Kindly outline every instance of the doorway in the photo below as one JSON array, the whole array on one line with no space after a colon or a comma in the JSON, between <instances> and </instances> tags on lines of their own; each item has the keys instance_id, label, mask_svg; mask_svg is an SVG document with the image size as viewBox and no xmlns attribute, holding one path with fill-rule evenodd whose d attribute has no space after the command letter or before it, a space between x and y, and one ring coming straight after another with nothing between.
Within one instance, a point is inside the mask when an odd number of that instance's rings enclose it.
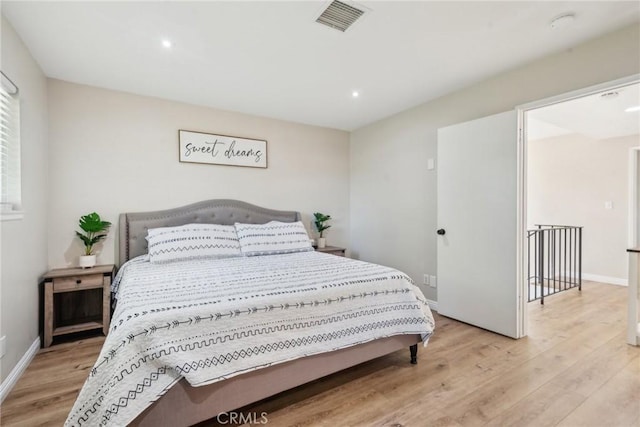
<instances>
[{"instance_id":1,"label":"doorway","mask_svg":"<svg viewBox=\"0 0 640 427\"><path fill-rule=\"evenodd\" d=\"M634 209L637 215L638 206L631 206L629 198L630 172L627 166L631 148L640 146L640 112L634 109L640 102L640 87L637 76L628 78L519 107L522 129L521 138L521 197L520 204L524 227L522 233L542 225L580 227L582 242L582 254L574 254L579 260L582 273L572 276L555 252L552 256L550 274L541 281L543 285L563 290L562 276L569 275L569 282L591 281L619 285L627 285L628 258L626 252L633 226L631 220ZM530 280L526 266L530 261L526 248L523 252L523 282L524 288L521 310L524 334L528 329L527 303Z\"/></svg>"},{"instance_id":2,"label":"doorway","mask_svg":"<svg viewBox=\"0 0 640 427\"><path fill-rule=\"evenodd\" d=\"M640 75L631 77L518 107L515 111L506 112L438 129L437 250L437 267L439 279L438 310L441 314L514 338L527 336L527 239L527 141L525 136L527 112L640 83Z\"/></svg>"}]
</instances>

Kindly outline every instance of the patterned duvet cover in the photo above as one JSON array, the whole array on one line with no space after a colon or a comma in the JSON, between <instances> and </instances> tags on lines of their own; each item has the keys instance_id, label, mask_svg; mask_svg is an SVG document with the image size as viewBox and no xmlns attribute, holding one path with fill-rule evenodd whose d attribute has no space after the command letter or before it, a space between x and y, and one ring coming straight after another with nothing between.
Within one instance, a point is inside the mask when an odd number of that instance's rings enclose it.
<instances>
[{"instance_id":1,"label":"patterned duvet cover","mask_svg":"<svg viewBox=\"0 0 640 427\"><path fill-rule=\"evenodd\" d=\"M70 426L108 425L124 426L135 418L183 377L193 386L202 386L260 368L306 356L330 351L397 334L420 334L425 345L433 331L434 321L423 294L404 273L391 268L316 252L303 252L293 254L183 261L166 264L151 264L146 255L129 261L119 271L113 287L117 302L110 329L102 350L66 422Z\"/></svg>"}]
</instances>

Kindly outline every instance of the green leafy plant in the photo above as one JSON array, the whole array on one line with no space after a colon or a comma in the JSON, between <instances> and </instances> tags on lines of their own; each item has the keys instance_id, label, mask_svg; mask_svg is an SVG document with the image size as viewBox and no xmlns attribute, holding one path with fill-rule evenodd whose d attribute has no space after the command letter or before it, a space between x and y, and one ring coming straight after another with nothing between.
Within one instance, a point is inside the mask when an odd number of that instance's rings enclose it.
<instances>
[{"instance_id":1,"label":"green leafy plant","mask_svg":"<svg viewBox=\"0 0 640 427\"><path fill-rule=\"evenodd\" d=\"M327 225L326 222L330 220L331 220L331 216L320 213L316 212L318 213L314 213L315 223L316 228L320 234L321 239L323 236L323 232L331 227L331 225Z\"/></svg>"},{"instance_id":2,"label":"green leafy plant","mask_svg":"<svg viewBox=\"0 0 640 427\"><path fill-rule=\"evenodd\" d=\"M79 219L79 225L84 233L76 231L76 235L81 239L85 246L85 255L92 255L93 246L107 236L106 232L111 225L111 222L103 221L97 213L94 212L83 216Z\"/></svg>"}]
</instances>

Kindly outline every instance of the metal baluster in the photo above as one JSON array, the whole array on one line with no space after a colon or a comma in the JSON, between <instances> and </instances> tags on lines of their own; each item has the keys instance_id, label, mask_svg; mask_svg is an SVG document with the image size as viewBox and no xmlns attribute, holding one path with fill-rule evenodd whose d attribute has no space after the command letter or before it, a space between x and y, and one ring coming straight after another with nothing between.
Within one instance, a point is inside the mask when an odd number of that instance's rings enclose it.
<instances>
[{"instance_id":1,"label":"metal baluster","mask_svg":"<svg viewBox=\"0 0 640 427\"><path fill-rule=\"evenodd\" d=\"M527 284L528 302L531 302L531 285L530 287L531 281L531 232L527 230Z\"/></svg>"},{"instance_id":2,"label":"metal baluster","mask_svg":"<svg viewBox=\"0 0 640 427\"><path fill-rule=\"evenodd\" d=\"M556 265L555 261L556 247L556 233L557 229L553 227L551 231L552 235L552 246L551 250L552 270L552 274L549 276L553 279L553 283L554 295L557 291L556 290Z\"/></svg>"},{"instance_id":3,"label":"metal baluster","mask_svg":"<svg viewBox=\"0 0 640 427\"><path fill-rule=\"evenodd\" d=\"M539 258L540 262L539 263L539 277L540 277L542 281L541 286L541 303L543 306L544 302L544 286L543 288L544 282L543 284L544 278L544 252L543 254L544 248L544 231L543 229L540 233L540 237Z\"/></svg>"},{"instance_id":4,"label":"metal baluster","mask_svg":"<svg viewBox=\"0 0 640 427\"><path fill-rule=\"evenodd\" d=\"M567 269L567 229L565 228L563 232L564 236L564 245L563 249L564 253L564 269L563 271ZM565 289L567 285L566 280L566 274L562 274L562 283Z\"/></svg>"},{"instance_id":5,"label":"metal baluster","mask_svg":"<svg viewBox=\"0 0 640 427\"><path fill-rule=\"evenodd\" d=\"M579 260L580 260L579 264L579 268L578 272L579 276L578 281L578 285L579 291L581 291L582 279L582 227L580 227L579 230L579 237L580 241L579 250Z\"/></svg>"}]
</instances>

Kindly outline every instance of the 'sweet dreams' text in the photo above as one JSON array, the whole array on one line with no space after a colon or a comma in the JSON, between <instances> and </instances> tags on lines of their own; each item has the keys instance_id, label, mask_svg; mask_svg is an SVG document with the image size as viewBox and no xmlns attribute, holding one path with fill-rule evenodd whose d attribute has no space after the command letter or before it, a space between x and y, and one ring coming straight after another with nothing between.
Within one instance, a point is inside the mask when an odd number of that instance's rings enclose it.
<instances>
[{"instance_id":1,"label":"'sweet dreams' text","mask_svg":"<svg viewBox=\"0 0 640 427\"><path fill-rule=\"evenodd\" d=\"M213 159L220 155L228 159L239 158L246 158L253 159L255 163L259 163L261 160L263 155L263 151L258 149L242 149L236 148L236 142L234 139L227 147L226 143L216 139L214 142L205 141L203 145L188 143L184 146L185 149L184 156L188 157L193 153L198 153L209 154Z\"/></svg>"}]
</instances>

